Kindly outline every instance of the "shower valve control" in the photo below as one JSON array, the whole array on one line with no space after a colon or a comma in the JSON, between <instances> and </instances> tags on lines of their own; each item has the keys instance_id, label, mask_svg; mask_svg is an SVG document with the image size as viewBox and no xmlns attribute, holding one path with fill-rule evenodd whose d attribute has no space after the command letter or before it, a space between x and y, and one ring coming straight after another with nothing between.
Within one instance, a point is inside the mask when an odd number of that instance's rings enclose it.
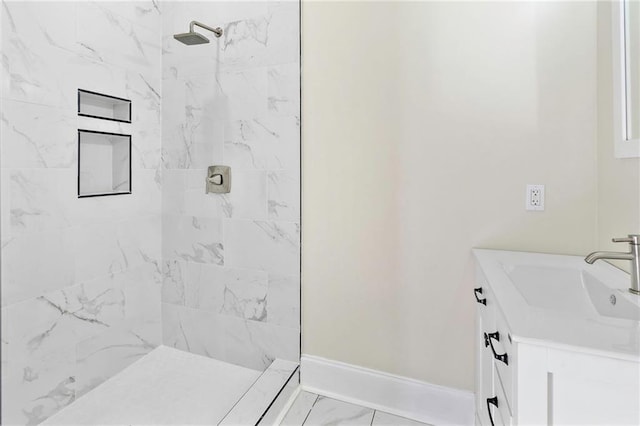
<instances>
[{"instance_id":1,"label":"shower valve control","mask_svg":"<svg viewBox=\"0 0 640 426\"><path fill-rule=\"evenodd\" d=\"M216 165L212 166L209 166L207 171L206 186L206 193L229 193L231 186L231 171L229 166L223 166Z\"/></svg>"}]
</instances>

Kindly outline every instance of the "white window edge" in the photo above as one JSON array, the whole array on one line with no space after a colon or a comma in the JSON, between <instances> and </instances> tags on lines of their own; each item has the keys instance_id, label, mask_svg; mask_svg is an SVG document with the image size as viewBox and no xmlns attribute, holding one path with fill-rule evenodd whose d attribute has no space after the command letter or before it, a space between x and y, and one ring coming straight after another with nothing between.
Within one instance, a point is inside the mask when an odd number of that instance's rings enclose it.
<instances>
[{"instance_id":1,"label":"white window edge","mask_svg":"<svg viewBox=\"0 0 640 426\"><path fill-rule=\"evenodd\" d=\"M623 1L614 1L612 4L612 43L613 65L613 102L614 154L615 158L635 158L640 157L640 139L626 139L627 132L626 127L626 96L623 96L625 76L626 71L625 58L623 51L625 35L624 32L624 27L621 23L623 18Z\"/></svg>"}]
</instances>

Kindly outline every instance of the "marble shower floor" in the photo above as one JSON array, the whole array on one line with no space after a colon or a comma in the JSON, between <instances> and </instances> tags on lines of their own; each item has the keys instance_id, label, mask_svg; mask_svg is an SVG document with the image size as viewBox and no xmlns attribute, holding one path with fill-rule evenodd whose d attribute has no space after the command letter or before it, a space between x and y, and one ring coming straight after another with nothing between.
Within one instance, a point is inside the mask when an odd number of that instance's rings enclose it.
<instances>
[{"instance_id":1,"label":"marble shower floor","mask_svg":"<svg viewBox=\"0 0 640 426\"><path fill-rule=\"evenodd\" d=\"M281 422L280 426L327 426L350 425L373 426L429 426L426 424L380 411L322 396L302 390Z\"/></svg>"},{"instance_id":2,"label":"marble shower floor","mask_svg":"<svg viewBox=\"0 0 640 426\"><path fill-rule=\"evenodd\" d=\"M46 425L121 425L125 424L150 425L218 424L260 376L262 372L245 368L164 346L160 346L153 351L42 423Z\"/></svg>"}]
</instances>

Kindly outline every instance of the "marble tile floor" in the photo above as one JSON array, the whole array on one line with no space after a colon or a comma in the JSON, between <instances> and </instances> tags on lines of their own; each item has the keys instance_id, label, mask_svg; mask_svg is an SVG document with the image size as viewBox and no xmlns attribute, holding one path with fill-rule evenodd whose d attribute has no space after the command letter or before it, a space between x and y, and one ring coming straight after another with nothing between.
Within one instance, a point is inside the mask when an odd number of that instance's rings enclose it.
<instances>
[{"instance_id":1,"label":"marble tile floor","mask_svg":"<svg viewBox=\"0 0 640 426\"><path fill-rule=\"evenodd\" d=\"M427 426L426 424L380 411L322 396L302 390L281 422L280 426L330 426L347 425L380 426L384 425L395 426Z\"/></svg>"},{"instance_id":2,"label":"marble tile floor","mask_svg":"<svg viewBox=\"0 0 640 426\"><path fill-rule=\"evenodd\" d=\"M121 372L42 423L46 425L175 425L218 424L258 379L262 372L230 364L202 356L189 353L165 346L160 346Z\"/></svg>"}]
</instances>

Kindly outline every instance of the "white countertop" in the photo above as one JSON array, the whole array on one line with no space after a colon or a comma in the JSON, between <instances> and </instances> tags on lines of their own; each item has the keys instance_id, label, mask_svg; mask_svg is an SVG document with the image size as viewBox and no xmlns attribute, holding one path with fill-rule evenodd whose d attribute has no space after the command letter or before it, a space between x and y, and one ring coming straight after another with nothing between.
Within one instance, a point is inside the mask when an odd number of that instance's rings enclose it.
<instances>
[{"instance_id":1,"label":"white countertop","mask_svg":"<svg viewBox=\"0 0 640 426\"><path fill-rule=\"evenodd\" d=\"M497 303L509 326L513 341L537 344L542 343L560 348L640 362L640 321L602 316L595 313L580 313L570 309L565 310L547 309L529 305L510 279L505 269L514 266L536 266L580 269L587 272L610 287L615 295L640 305L640 296L633 295L627 291L630 284L630 279L628 274L601 260L590 265L583 261L585 257L482 249L472 249L480 267L494 292Z\"/></svg>"}]
</instances>

